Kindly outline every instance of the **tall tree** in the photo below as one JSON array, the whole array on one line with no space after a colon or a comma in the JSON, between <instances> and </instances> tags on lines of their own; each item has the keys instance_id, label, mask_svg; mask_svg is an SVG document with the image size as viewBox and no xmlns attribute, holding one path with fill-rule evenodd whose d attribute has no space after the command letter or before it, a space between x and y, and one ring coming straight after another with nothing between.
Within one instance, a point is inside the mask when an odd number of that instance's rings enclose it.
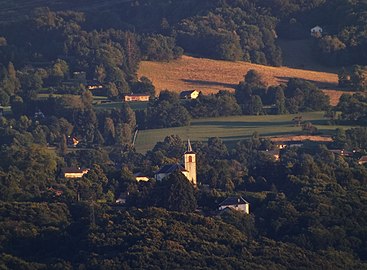
<instances>
[{"instance_id":1,"label":"tall tree","mask_svg":"<svg viewBox=\"0 0 367 270\"><path fill-rule=\"evenodd\" d=\"M174 172L165 179L163 179L161 183L157 183L156 192L161 193L157 196L160 196L159 206L166 208L173 211L187 212L191 212L195 210L197 205L195 195L195 191L193 186L181 172Z\"/></svg>"}]
</instances>

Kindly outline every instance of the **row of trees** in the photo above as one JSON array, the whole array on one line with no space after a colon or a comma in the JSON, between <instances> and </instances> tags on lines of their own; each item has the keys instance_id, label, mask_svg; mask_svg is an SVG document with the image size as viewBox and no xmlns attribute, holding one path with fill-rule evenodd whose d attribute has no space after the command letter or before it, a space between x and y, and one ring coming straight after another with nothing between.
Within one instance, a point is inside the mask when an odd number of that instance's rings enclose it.
<instances>
[{"instance_id":1,"label":"row of trees","mask_svg":"<svg viewBox=\"0 0 367 270\"><path fill-rule=\"evenodd\" d=\"M190 100L180 101L178 94L166 90L161 92L158 99L150 103L146 111L137 112L137 122L141 128L156 128L182 126L188 125L191 118L228 116L233 115L286 114L287 113L296 113L304 111L317 111L329 109L329 97L316 87L313 83L300 79L291 78L286 85L274 86L267 87L263 81L260 74L254 70L250 70L236 88L234 95L226 91L220 91L216 94L208 95L200 95L196 100Z\"/></svg>"}]
</instances>

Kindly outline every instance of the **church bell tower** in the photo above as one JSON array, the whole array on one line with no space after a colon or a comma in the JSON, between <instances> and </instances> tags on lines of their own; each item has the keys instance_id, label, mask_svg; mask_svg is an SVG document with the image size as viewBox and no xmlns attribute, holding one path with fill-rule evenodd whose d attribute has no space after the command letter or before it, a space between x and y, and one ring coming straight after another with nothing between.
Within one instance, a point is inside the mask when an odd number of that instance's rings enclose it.
<instances>
[{"instance_id":1,"label":"church bell tower","mask_svg":"<svg viewBox=\"0 0 367 270\"><path fill-rule=\"evenodd\" d=\"M195 186L197 185L196 166L196 154L192 149L191 144L189 139L187 145L187 150L184 154L184 166L186 171L188 171L188 175L187 177L190 182Z\"/></svg>"}]
</instances>

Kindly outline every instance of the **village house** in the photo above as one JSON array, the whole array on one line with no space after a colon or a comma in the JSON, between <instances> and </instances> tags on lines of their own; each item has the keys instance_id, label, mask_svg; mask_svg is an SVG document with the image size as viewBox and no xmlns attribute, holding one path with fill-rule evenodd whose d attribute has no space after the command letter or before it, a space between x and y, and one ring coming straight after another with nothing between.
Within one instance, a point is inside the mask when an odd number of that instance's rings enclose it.
<instances>
[{"instance_id":1,"label":"village house","mask_svg":"<svg viewBox=\"0 0 367 270\"><path fill-rule=\"evenodd\" d=\"M367 156L363 156L358 160L358 164L363 165L367 163Z\"/></svg>"},{"instance_id":2,"label":"village house","mask_svg":"<svg viewBox=\"0 0 367 270\"><path fill-rule=\"evenodd\" d=\"M140 172L136 173L134 175L136 181L138 182L142 181L145 182L149 181L149 177L144 174L143 174Z\"/></svg>"},{"instance_id":3,"label":"village house","mask_svg":"<svg viewBox=\"0 0 367 270\"><path fill-rule=\"evenodd\" d=\"M321 37L323 32L323 30L320 26L316 26L314 27L309 31L311 32L311 36L316 37Z\"/></svg>"},{"instance_id":4,"label":"village house","mask_svg":"<svg viewBox=\"0 0 367 270\"><path fill-rule=\"evenodd\" d=\"M87 90L91 91L99 89L103 89L104 88L102 84L96 81L95 81L85 84L86 89L89 89Z\"/></svg>"},{"instance_id":5,"label":"village house","mask_svg":"<svg viewBox=\"0 0 367 270\"><path fill-rule=\"evenodd\" d=\"M78 167L79 168L73 167L66 167L61 170L63 178L80 178L84 175L88 173L90 169L86 168L82 168Z\"/></svg>"},{"instance_id":6,"label":"village house","mask_svg":"<svg viewBox=\"0 0 367 270\"><path fill-rule=\"evenodd\" d=\"M229 208L229 209L233 209L237 211L241 211L245 213L246 214L250 214L250 204L246 200L241 197L229 197L219 204L219 211L223 211Z\"/></svg>"},{"instance_id":7,"label":"village house","mask_svg":"<svg viewBox=\"0 0 367 270\"><path fill-rule=\"evenodd\" d=\"M67 143L68 147L75 147L79 144L79 140L74 136L68 136L67 139Z\"/></svg>"},{"instance_id":8,"label":"village house","mask_svg":"<svg viewBox=\"0 0 367 270\"><path fill-rule=\"evenodd\" d=\"M126 94L124 97L124 101L127 102L139 101L142 102L148 102L150 98L150 95L148 94L135 94L131 93L133 94Z\"/></svg>"},{"instance_id":9,"label":"village house","mask_svg":"<svg viewBox=\"0 0 367 270\"><path fill-rule=\"evenodd\" d=\"M333 150L328 150L331 152L337 155L348 157L352 157L353 156L355 151L349 151L342 149L331 149Z\"/></svg>"},{"instance_id":10,"label":"village house","mask_svg":"<svg viewBox=\"0 0 367 270\"><path fill-rule=\"evenodd\" d=\"M196 90L190 90L186 91L182 91L180 94L180 99L197 99L199 96L200 92Z\"/></svg>"},{"instance_id":11,"label":"village house","mask_svg":"<svg viewBox=\"0 0 367 270\"><path fill-rule=\"evenodd\" d=\"M196 154L192 149L190 141L188 139L187 150L183 156L184 161L184 165L178 164L169 164L165 165L156 172L155 173L154 177L157 181L161 181L164 178L170 175L171 173L179 171L180 172L195 186L197 185L196 163Z\"/></svg>"}]
</instances>

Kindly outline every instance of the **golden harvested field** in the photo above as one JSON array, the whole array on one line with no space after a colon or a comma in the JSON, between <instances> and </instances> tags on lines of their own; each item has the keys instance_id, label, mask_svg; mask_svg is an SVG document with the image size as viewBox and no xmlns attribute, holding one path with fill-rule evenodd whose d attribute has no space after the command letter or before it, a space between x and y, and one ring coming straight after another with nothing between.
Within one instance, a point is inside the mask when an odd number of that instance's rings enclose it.
<instances>
[{"instance_id":1,"label":"golden harvested field","mask_svg":"<svg viewBox=\"0 0 367 270\"><path fill-rule=\"evenodd\" d=\"M157 92L166 89L173 91L180 92L184 90L195 89L203 92L204 94L215 93L220 90L228 90L232 91L237 84L242 80L244 75L251 69L255 69L262 74L264 79L268 85L277 85L285 82L292 77L305 79L314 83L327 94L330 95L332 105L336 105L342 92L337 90L338 77L336 73L315 71L285 67L275 67L259 65L245 62L233 62L183 56L181 59L169 62L153 62L145 61L141 62L138 73L138 77L145 76L151 79L156 88Z\"/></svg>"}]
</instances>

